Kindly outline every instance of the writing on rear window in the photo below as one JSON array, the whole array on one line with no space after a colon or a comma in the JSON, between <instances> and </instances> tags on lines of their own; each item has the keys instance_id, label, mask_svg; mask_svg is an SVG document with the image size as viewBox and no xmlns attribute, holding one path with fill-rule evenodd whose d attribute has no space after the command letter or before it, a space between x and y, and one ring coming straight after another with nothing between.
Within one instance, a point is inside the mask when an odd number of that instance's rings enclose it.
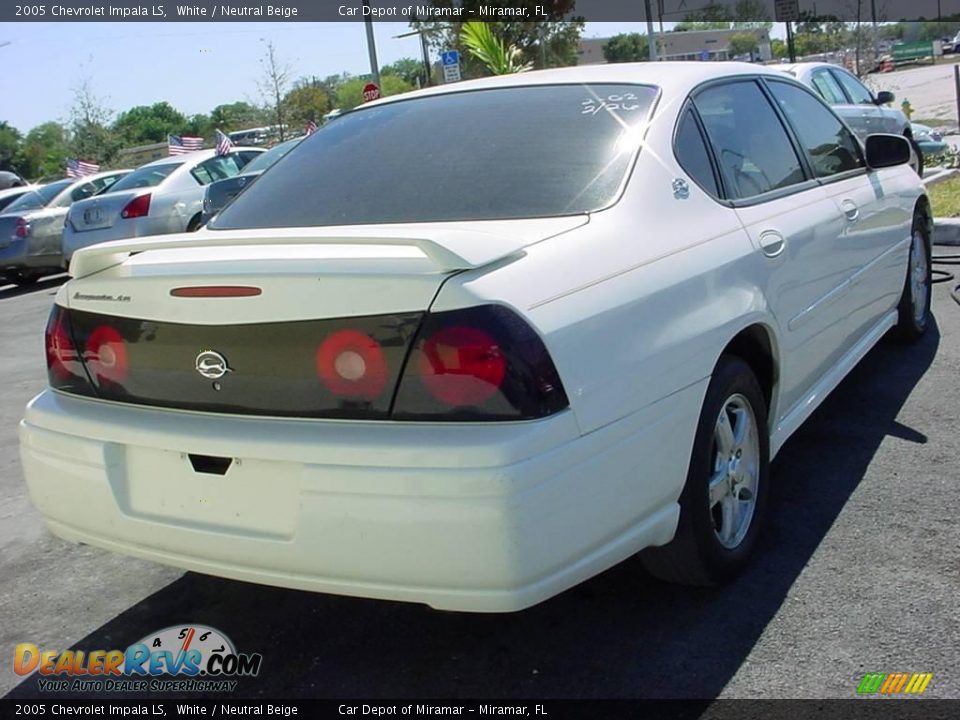
<instances>
[{"instance_id":1,"label":"writing on rear window","mask_svg":"<svg viewBox=\"0 0 960 720\"><path fill-rule=\"evenodd\" d=\"M581 114L588 114L595 115L602 110L611 111L632 111L641 109L643 107L638 96L631 92L619 94L611 94L606 97L597 97L586 100L581 103Z\"/></svg>"}]
</instances>

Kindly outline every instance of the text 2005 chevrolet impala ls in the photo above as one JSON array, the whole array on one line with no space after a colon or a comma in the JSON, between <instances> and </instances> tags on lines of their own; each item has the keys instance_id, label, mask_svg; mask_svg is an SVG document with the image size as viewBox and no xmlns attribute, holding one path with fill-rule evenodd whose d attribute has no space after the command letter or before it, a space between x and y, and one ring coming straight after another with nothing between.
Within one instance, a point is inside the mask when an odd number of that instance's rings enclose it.
<instances>
[{"instance_id":1,"label":"text 2005 chevrolet impala ls","mask_svg":"<svg viewBox=\"0 0 960 720\"><path fill-rule=\"evenodd\" d=\"M103 244L77 251L45 333L50 387L30 402L21 427L22 460L31 496L54 533L64 538L210 574L293 588L419 602L456 611L513 611L541 601L639 552L652 573L697 585L721 582L741 570L757 543L770 483L768 461L850 369L888 332L915 340L927 327L930 302L930 209L902 137L875 134L861 144L823 101L784 73L724 62L580 67L460 83L366 104L304 140L199 233Z\"/></svg>"}]
</instances>

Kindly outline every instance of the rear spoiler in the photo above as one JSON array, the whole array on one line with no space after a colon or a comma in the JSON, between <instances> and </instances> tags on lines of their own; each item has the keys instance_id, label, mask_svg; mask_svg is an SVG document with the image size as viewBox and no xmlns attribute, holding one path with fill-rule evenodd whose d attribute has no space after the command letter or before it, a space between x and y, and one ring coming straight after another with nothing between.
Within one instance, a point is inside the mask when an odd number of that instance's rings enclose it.
<instances>
[{"instance_id":1,"label":"rear spoiler","mask_svg":"<svg viewBox=\"0 0 960 720\"><path fill-rule=\"evenodd\" d=\"M132 255L153 250L228 247L277 244L286 245L332 245L400 246L417 247L442 272L446 272L477 267L516 251L516 247L500 248L505 251L492 258L489 252L480 258L467 259L436 242L425 238L344 236L340 235L306 237L302 236L285 237L273 235L266 237L259 235L232 235L228 237L214 237L202 232L198 234L160 236L153 238L113 241L90 246L77 250L72 257L68 273L74 278L85 277L122 263ZM492 236L482 233L475 234L485 235L487 243Z\"/></svg>"}]
</instances>

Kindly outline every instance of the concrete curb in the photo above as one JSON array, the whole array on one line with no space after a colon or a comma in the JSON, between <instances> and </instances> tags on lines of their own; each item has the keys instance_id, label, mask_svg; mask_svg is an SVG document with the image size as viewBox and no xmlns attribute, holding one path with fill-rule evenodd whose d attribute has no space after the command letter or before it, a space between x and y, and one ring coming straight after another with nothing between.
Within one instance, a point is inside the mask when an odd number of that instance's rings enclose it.
<instances>
[{"instance_id":1,"label":"concrete curb","mask_svg":"<svg viewBox=\"0 0 960 720\"><path fill-rule=\"evenodd\" d=\"M926 171L922 182L925 187L930 187L944 181L954 177L960 174L960 170L956 169L938 168L934 172Z\"/></svg>"},{"instance_id":2,"label":"concrete curb","mask_svg":"<svg viewBox=\"0 0 960 720\"><path fill-rule=\"evenodd\" d=\"M933 245L954 246L960 246L960 218L934 218Z\"/></svg>"}]
</instances>

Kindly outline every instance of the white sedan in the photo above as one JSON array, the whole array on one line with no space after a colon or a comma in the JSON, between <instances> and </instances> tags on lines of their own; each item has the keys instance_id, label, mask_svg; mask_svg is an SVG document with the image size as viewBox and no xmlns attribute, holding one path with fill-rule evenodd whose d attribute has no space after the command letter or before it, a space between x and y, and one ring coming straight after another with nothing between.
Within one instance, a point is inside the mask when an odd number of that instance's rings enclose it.
<instances>
[{"instance_id":1,"label":"white sedan","mask_svg":"<svg viewBox=\"0 0 960 720\"><path fill-rule=\"evenodd\" d=\"M30 495L54 533L64 538L213 575L306 590L428 603L438 609L510 612L540 602L641 551L646 566L659 577L694 584L717 584L737 574L756 547L771 483L769 460L869 349L889 332L912 341L928 328L931 211L902 136L874 135L861 145L821 98L784 73L736 63L660 63L578 67L464 82L372 102L325 126L279 161L211 223L197 233L103 244L78 251L50 316L46 339L50 387L30 402L21 426L21 454Z\"/></svg>"}]
</instances>

